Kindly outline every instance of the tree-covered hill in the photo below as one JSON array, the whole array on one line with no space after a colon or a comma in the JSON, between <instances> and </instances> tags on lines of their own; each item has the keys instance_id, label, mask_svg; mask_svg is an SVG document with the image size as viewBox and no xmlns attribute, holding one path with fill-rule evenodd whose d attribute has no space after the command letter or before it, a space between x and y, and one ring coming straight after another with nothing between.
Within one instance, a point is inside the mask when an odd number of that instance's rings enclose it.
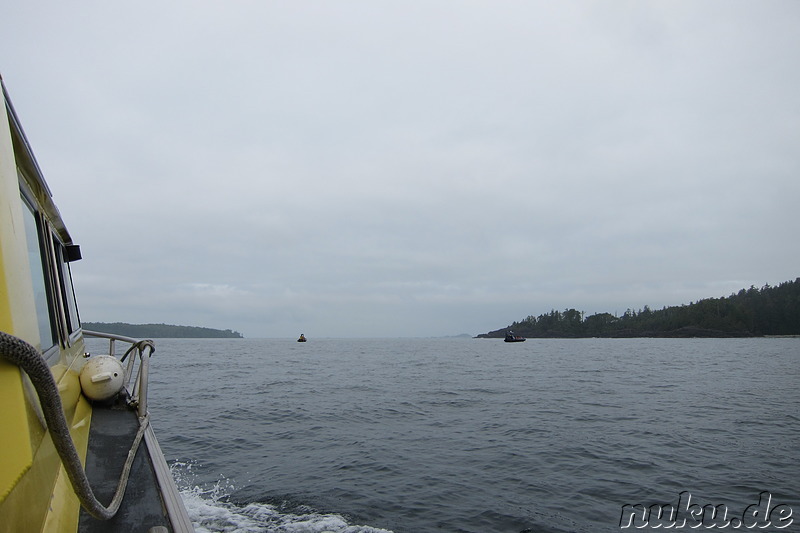
<instances>
[{"instance_id":1,"label":"tree-covered hill","mask_svg":"<svg viewBox=\"0 0 800 533\"><path fill-rule=\"evenodd\" d=\"M584 313L573 309L559 311L553 310L537 317L531 316L504 328L479 335L482 339L503 337L508 329L513 330L515 334L530 338L629 337L737 337L775 335L800 335L800 278L773 286L766 285L760 289L753 286L726 297L705 299L686 305L665 307L660 310L652 310L647 306L637 311L629 309L620 317L607 313L599 313L587 317Z\"/></svg>"},{"instance_id":2,"label":"tree-covered hill","mask_svg":"<svg viewBox=\"0 0 800 533\"><path fill-rule=\"evenodd\" d=\"M223 330L202 327L161 324L137 324L119 323L85 322L81 325L85 330L107 333L111 333L139 339L144 338L243 338L240 333L229 329Z\"/></svg>"}]
</instances>

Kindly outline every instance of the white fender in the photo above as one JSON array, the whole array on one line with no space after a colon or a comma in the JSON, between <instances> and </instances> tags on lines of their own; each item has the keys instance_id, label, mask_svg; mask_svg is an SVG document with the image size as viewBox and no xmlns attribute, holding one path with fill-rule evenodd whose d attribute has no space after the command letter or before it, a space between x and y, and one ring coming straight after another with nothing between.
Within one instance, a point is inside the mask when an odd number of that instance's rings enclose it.
<instances>
[{"instance_id":1,"label":"white fender","mask_svg":"<svg viewBox=\"0 0 800 533\"><path fill-rule=\"evenodd\" d=\"M80 379L81 385L84 395L90 399L100 401L111 399L122 390L124 372L123 367L119 360L112 356L108 355L98 355L90 358L86 363L80 373Z\"/></svg>"}]
</instances>

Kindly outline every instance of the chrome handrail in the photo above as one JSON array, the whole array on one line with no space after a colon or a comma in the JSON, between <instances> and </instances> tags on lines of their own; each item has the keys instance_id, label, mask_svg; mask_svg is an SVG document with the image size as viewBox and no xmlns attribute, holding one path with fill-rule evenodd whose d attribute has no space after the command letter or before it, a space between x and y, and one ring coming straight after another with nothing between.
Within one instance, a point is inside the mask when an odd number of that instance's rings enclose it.
<instances>
[{"instance_id":1,"label":"chrome handrail","mask_svg":"<svg viewBox=\"0 0 800 533\"><path fill-rule=\"evenodd\" d=\"M147 398L149 366L148 361L155 349L153 340L139 340L129 337L109 333L83 330L84 337L104 338L109 340L109 355L115 357L115 342L118 341L130 344L119 362L123 363L130 356L126 365L123 385L128 393L130 399L129 404L137 407L137 413L140 419L147 414ZM133 381L134 372L139 368ZM133 389L130 388L131 382L133 382ZM137 358L139 362L138 368L136 363ZM148 354L144 352L149 348Z\"/></svg>"}]
</instances>

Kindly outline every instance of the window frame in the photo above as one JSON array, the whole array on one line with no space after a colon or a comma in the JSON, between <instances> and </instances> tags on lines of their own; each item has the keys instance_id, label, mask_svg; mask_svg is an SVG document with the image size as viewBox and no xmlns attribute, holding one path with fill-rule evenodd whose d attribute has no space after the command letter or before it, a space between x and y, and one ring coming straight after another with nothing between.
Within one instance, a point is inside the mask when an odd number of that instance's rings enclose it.
<instances>
[{"instance_id":1,"label":"window frame","mask_svg":"<svg viewBox=\"0 0 800 533\"><path fill-rule=\"evenodd\" d=\"M36 204L21 189L20 196L24 207L25 231L34 301L37 318L37 327L42 352L46 354L60 345L61 336L57 325L56 308L54 298L52 273L45 236L48 232L46 228L46 222L36 208ZM46 331L42 331L44 326L48 327Z\"/></svg>"}]
</instances>

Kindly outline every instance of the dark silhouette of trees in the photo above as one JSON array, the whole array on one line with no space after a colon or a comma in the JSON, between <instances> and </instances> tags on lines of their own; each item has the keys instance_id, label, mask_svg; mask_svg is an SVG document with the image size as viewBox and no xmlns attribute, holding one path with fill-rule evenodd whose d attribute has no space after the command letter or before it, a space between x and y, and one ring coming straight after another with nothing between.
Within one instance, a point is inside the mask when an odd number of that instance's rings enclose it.
<instances>
[{"instance_id":1,"label":"dark silhouette of trees","mask_svg":"<svg viewBox=\"0 0 800 533\"><path fill-rule=\"evenodd\" d=\"M243 338L240 333L229 329L223 330L202 327L161 324L141 324L85 322L81 325L86 330L117 334L138 339L145 338Z\"/></svg>"},{"instance_id":2,"label":"dark silhouette of trees","mask_svg":"<svg viewBox=\"0 0 800 533\"><path fill-rule=\"evenodd\" d=\"M532 338L567 337L731 337L777 335L800 335L800 278L774 286L766 285L759 289L753 286L726 297L705 299L680 306L665 307L660 310L652 310L648 305L637 311L628 308L620 317L606 312L587 316L575 309L560 311L553 310L537 317L530 316L505 328L478 335L478 337L502 337L507 329L512 329L517 335Z\"/></svg>"}]
</instances>

